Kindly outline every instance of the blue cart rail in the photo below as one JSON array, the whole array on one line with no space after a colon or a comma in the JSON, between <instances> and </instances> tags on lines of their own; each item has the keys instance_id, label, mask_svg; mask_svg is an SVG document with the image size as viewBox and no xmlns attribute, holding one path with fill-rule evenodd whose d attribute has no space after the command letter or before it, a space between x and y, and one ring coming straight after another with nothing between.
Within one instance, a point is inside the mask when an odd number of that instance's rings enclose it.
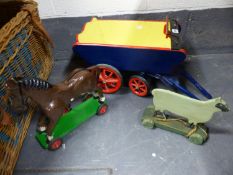
<instances>
[{"instance_id":1,"label":"blue cart rail","mask_svg":"<svg viewBox=\"0 0 233 175\"><path fill-rule=\"evenodd\" d=\"M149 76L153 77L160 80L166 85L177 89L181 92L192 98L199 99L196 95L195 95L189 90L180 84L180 83L177 78L177 76L169 76L158 74L155 75L149 74ZM184 78L190 82L202 95L208 99L212 99L212 95L199 84L188 72L184 71L178 75Z\"/></svg>"}]
</instances>

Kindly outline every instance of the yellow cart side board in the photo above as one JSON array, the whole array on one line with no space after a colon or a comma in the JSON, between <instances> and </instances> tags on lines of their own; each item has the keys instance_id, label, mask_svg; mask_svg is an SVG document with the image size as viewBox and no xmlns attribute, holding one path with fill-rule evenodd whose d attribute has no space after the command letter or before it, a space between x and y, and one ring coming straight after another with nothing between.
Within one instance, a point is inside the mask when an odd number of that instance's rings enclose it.
<instances>
[{"instance_id":1,"label":"yellow cart side board","mask_svg":"<svg viewBox=\"0 0 233 175\"><path fill-rule=\"evenodd\" d=\"M90 22L86 23L85 27L82 33L77 36L78 43L83 44L90 44L113 45L126 46L145 47L151 47L171 49L171 38L166 36L164 33L164 28L166 24L166 21L144 21L122 20L100 20L93 18Z\"/></svg>"}]
</instances>

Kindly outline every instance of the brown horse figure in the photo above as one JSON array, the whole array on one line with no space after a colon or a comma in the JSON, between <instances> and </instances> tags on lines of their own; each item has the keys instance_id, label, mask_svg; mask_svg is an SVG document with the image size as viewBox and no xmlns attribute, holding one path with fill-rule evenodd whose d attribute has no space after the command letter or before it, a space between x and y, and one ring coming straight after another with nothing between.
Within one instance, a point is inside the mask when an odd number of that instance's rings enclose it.
<instances>
[{"instance_id":1,"label":"brown horse figure","mask_svg":"<svg viewBox=\"0 0 233 175\"><path fill-rule=\"evenodd\" d=\"M24 109L23 97L28 97L39 105L44 115L49 118L49 122L48 126L45 126L43 117L39 119L39 123L38 124L41 131L46 129L47 134L50 141L52 138L52 130L56 124L58 120L63 114L65 109L68 109L72 101L87 93L92 93L96 96L103 100L105 99L101 90L98 86L98 78L101 70L97 66L93 66L86 69L77 69L73 70L65 80L55 85L52 85L49 83L40 79L14 78L7 80L6 85L7 90L14 99L11 103L13 107L14 106L19 109Z\"/></svg>"}]
</instances>

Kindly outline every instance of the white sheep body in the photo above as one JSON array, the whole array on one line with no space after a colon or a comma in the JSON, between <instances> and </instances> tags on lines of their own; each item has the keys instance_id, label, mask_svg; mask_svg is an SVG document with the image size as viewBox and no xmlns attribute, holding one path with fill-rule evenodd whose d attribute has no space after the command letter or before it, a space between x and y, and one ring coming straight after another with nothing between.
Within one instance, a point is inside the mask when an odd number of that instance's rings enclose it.
<instances>
[{"instance_id":1,"label":"white sheep body","mask_svg":"<svg viewBox=\"0 0 233 175\"><path fill-rule=\"evenodd\" d=\"M218 103L223 103L227 104L220 98L221 97L205 101L202 101L191 98L168 90L160 89L155 89L152 91L153 97L153 101L155 108L156 111L162 111L160 112L168 111L179 116L181 116L188 119L189 123L197 124L198 123L204 123L210 120L215 112L217 112L222 111L218 108L214 106Z\"/></svg>"}]
</instances>

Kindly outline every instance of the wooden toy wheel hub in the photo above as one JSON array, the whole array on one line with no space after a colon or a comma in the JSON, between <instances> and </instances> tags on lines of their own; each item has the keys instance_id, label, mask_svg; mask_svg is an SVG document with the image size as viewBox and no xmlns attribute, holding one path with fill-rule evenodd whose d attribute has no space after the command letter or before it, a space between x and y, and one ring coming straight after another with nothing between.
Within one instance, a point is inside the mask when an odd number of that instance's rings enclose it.
<instances>
[{"instance_id":1,"label":"wooden toy wheel hub","mask_svg":"<svg viewBox=\"0 0 233 175\"><path fill-rule=\"evenodd\" d=\"M104 104L100 105L100 106L97 112L97 115L102 115L106 113L108 108L108 105L107 104Z\"/></svg>"},{"instance_id":2,"label":"wooden toy wheel hub","mask_svg":"<svg viewBox=\"0 0 233 175\"><path fill-rule=\"evenodd\" d=\"M101 72L99 76L99 85L102 89L103 93L116 93L114 92L118 91L122 84L122 78L118 70L113 67L109 65L99 65L101 70Z\"/></svg>"},{"instance_id":3,"label":"wooden toy wheel hub","mask_svg":"<svg viewBox=\"0 0 233 175\"><path fill-rule=\"evenodd\" d=\"M107 111L107 106L105 106L100 109L100 113L103 114Z\"/></svg>"},{"instance_id":4,"label":"wooden toy wheel hub","mask_svg":"<svg viewBox=\"0 0 233 175\"><path fill-rule=\"evenodd\" d=\"M134 94L142 97L148 95L148 93L149 89L148 84L144 78L139 76L132 76L129 81L129 85L130 89Z\"/></svg>"},{"instance_id":5,"label":"wooden toy wheel hub","mask_svg":"<svg viewBox=\"0 0 233 175\"><path fill-rule=\"evenodd\" d=\"M53 141L49 144L49 149L52 150L56 150L60 148L62 144L62 140L61 139L57 139Z\"/></svg>"}]
</instances>

